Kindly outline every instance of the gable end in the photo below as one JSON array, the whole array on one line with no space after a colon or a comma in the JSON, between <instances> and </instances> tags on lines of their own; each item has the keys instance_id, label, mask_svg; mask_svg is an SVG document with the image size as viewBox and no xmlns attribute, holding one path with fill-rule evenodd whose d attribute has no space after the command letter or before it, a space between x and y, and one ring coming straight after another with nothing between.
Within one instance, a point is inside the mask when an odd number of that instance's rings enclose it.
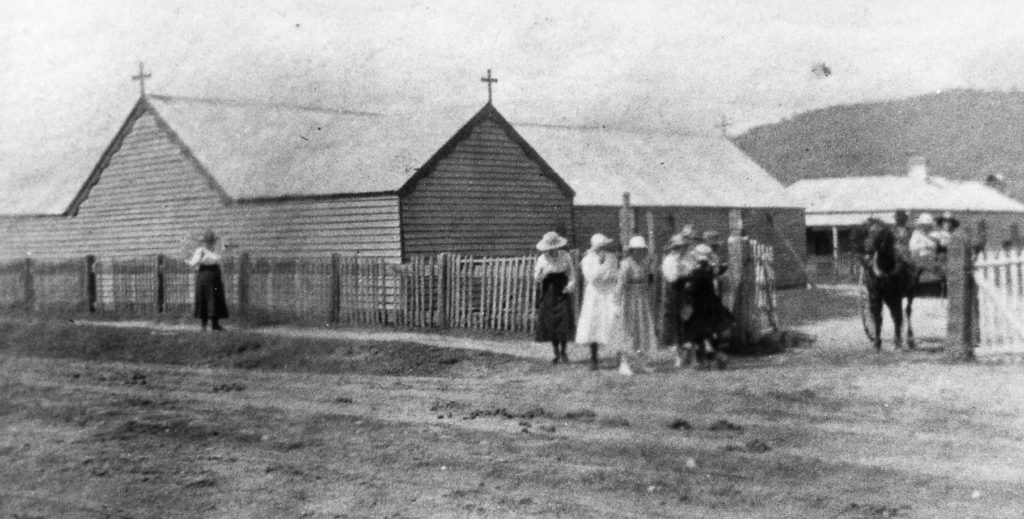
<instances>
[{"instance_id":1,"label":"gable end","mask_svg":"<svg viewBox=\"0 0 1024 519\"><path fill-rule=\"evenodd\" d=\"M419 181L433 172L438 163L450 155L459 143L468 138L479 124L488 120L495 122L514 143L519 146L530 160L537 164L544 176L556 183L562 194L571 200L576 195L572 189L543 159L497 110L489 103L464 125L422 166L404 183L397 193L402 197L412 192Z\"/></svg>"}]
</instances>

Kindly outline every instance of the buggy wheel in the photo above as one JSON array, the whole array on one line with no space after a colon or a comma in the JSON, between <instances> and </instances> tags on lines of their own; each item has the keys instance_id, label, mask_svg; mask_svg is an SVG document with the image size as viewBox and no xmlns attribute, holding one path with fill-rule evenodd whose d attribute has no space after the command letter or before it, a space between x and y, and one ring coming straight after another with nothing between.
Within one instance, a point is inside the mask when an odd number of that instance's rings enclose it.
<instances>
[{"instance_id":1,"label":"buggy wheel","mask_svg":"<svg viewBox=\"0 0 1024 519\"><path fill-rule=\"evenodd\" d=\"M876 338L874 331L874 324L870 310L870 300L866 282L866 275L862 267L858 281L858 296L860 307L860 312L862 325L865 335L873 345Z\"/></svg>"}]
</instances>

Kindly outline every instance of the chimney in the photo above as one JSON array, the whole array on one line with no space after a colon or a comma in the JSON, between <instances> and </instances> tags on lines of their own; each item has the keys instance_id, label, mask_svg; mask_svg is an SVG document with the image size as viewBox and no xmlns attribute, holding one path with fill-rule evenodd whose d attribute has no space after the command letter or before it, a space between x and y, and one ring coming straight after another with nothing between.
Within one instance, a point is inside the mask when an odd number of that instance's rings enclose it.
<instances>
[{"instance_id":1,"label":"chimney","mask_svg":"<svg viewBox=\"0 0 1024 519\"><path fill-rule=\"evenodd\" d=\"M986 179L985 184L989 187L995 189L1001 193L1005 193L1005 189L1006 185L1004 176L1001 174L990 174Z\"/></svg>"},{"instance_id":2,"label":"chimney","mask_svg":"<svg viewBox=\"0 0 1024 519\"><path fill-rule=\"evenodd\" d=\"M909 158L908 163L908 177L917 180L925 181L928 177L927 165L925 157L918 155L914 155Z\"/></svg>"}]
</instances>

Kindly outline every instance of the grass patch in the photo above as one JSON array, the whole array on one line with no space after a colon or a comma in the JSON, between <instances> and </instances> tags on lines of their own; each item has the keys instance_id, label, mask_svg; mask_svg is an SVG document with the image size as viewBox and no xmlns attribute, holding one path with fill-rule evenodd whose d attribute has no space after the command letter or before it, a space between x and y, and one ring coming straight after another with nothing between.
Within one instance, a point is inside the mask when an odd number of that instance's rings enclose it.
<instances>
[{"instance_id":1,"label":"grass patch","mask_svg":"<svg viewBox=\"0 0 1024 519\"><path fill-rule=\"evenodd\" d=\"M536 363L516 357L483 351L453 349L400 341L343 340L285 337L246 331L215 333L196 331L173 331L45 321L28 322L8 320L0 322L0 352L15 355L100 361L138 362L205 367L218 367L316 373L357 373L371 375L414 376L456 375L466 368L508 371L515 368L528 370Z\"/></svg>"}]
</instances>

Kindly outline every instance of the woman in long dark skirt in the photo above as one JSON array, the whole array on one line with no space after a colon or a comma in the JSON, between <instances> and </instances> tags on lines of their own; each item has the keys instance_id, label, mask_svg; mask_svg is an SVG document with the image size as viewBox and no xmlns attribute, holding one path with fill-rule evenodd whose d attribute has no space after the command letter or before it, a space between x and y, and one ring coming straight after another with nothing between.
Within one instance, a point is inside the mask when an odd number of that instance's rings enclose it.
<instances>
[{"instance_id":1,"label":"woman in long dark skirt","mask_svg":"<svg viewBox=\"0 0 1024 519\"><path fill-rule=\"evenodd\" d=\"M706 244L699 244L689 252L690 260L698 266L686 277L683 292L685 305L689 306L691 310L683 323L682 338L686 343L694 344L698 367L703 365L707 360L713 360L719 368L725 368L726 356L718 349L721 335L733 325L735 320L732 314L722 303L715 286L715 279L726 270L719 264L713 249Z\"/></svg>"},{"instance_id":2,"label":"woman in long dark skirt","mask_svg":"<svg viewBox=\"0 0 1024 519\"><path fill-rule=\"evenodd\" d=\"M220 264L222 259L217 247L218 241L213 231L207 231L202 238L201 244L194 253L188 264L197 268L195 280L195 298L194 317L201 319L202 329L206 329L208 320L211 324L211 329L215 331L223 330L218 321L229 316L226 302L224 286L222 279Z\"/></svg>"},{"instance_id":3,"label":"woman in long dark skirt","mask_svg":"<svg viewBox=\"0 0 1024 519\"><path fill-rule=\"evenodd\" d=\"M566 349L568 341L574 337L575 333L572 293L575 289L576 283L575 269L570 254L562 249L568 241L554 232L547 232L537 245L537 249L543 253L535 260L534 279L539 285L539 292L537 302L535 328L535 342L551 342L554 354L553 363L569 363Z\"/></svg>"}]
</instances>

